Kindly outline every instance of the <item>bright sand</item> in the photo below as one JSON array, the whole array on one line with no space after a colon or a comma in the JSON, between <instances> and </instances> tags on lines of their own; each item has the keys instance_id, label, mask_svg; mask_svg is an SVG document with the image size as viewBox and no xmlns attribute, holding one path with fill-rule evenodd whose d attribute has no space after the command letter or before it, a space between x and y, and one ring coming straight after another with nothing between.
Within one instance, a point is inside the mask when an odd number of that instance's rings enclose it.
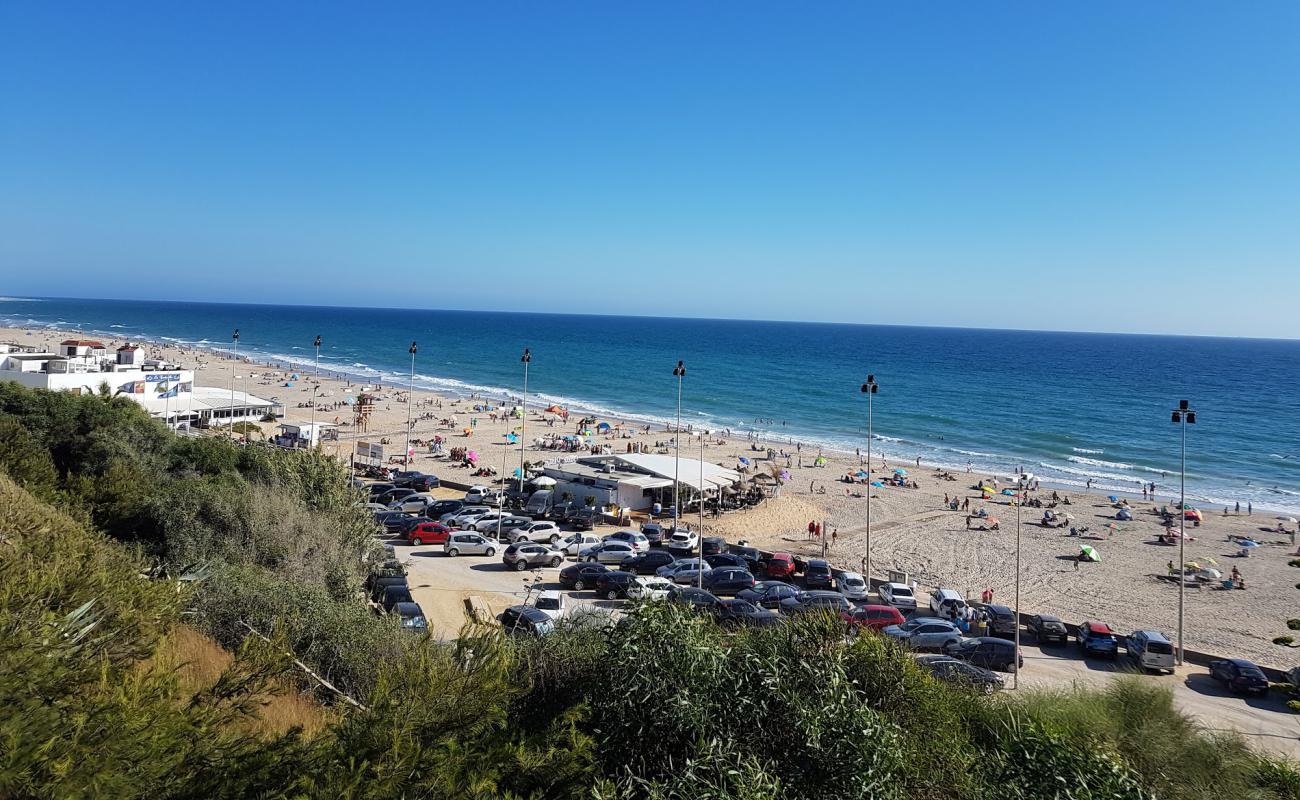
<instances>
[{"instance_id":1,"label":"bright sand","mask_svg":"<svg viewBox=\"0 0 1300 800\"><path fill-rule=\"evenodd\" d=\"M1152 627L1174 638L1177 624L1177 585L1160 579L1179 548L1153 543L1162 527L1149 511L1153 503L1131 498L1136 518L1107 537L1114 510L1103 496L1070 493L1076 526L1089 526L1091 539L1071 538L1066 529L1047 529L1036 524L1043 511L1025 507L1021 532L1021 610L1055 613L1067 621L1104 620L1123 633ZM985 588L992 589L996 603L1014 604L1015 509L1004 496L985 504L971 488L984 474L955 474L956 481L939 480L930 468L894 463L884 465L876 458L872 468L880 475L902 465L921 488L876 488L872 496L872 573L882 579L887 569L908 572L925 590L942 584L977 598ZM1286 620L1300 616L1300 570L1287 564L1296 548L1288 535L1262 532L1277 525L1274 513L1237 516L1208 515L1201 527L1188 527L1187 560L1214 560L1225 575L1236 565L1245 578L1247 591L1186 590L1186 647L1286 668L1300 664L1300 651L1272 644L1273 637L1287 634ZM866 551L866 498L845 495L845 488L862 494L865 486L847 486L838 479L860 463L856 454L825 451L825 467L809 466L816 453L803 452L804 467L792 453L791 478L777 497L752 510L706 519L706 531L808 556L821 554L821 543L808 541L808 521L822 519L839 534L829 556L838 567L857 570ZM412 438L428 440L443 435L448 447L465 446L480 452L482 463L510 471L519 465L519 449L503 444L507 424L471 410L476 401L416 389ZM296 407L313 397L309 369L294 369L304 378L288 389L283 368L240 361L236 388L286 404L286 421L309 421L311 409ZM406 389L386 385L380 390L366 435L341 425L339 443L325 446L345 458L357 439L390 439L386 453L401 453L407 416ZM227 388L235 361L203 350L147 345L150 354L196 369L197 384ZM965 514L944 509L944 494L971 497L971 510L984 506L1002 522L1000 531L966 531ZM546 425L540 408L529 403L527 461L561 458L560 453L532 449L535 436L573 433L572 426ZM735 468L737 456L754 457L749 440L735 437L715 445L716 430L705 448L705 459ZM468 472L418 450L412 466L455 481L474 482ZM69 331L0 329L0 339L54 347ZM1254 536L1262 544L1249 559L1232 557L1238 548L1226 539L1230 535ZM321 404L341 402L345 381L321 377ZM1103 562L1079 564L1064 558L1077 552L1080 544L1092 544ZM318 422L349 421L350 411L317 409ZM630 439L651 444L671 440L672 433L659 429ZM682 458L699 457L698 439L683 439ZM472 438L461 434L472 415L478 421ZM624 451L628 439L610 438L615 453ZM1163 489L1155 505L1176 503ZM458 418L455 428L438 423L453 414ZM1035 495L1046 500L1052 491L1045 487ZM365 382L352 381L353 393ZM790 445L772 443L778 452Z\"/></svg>"}]
</instances>

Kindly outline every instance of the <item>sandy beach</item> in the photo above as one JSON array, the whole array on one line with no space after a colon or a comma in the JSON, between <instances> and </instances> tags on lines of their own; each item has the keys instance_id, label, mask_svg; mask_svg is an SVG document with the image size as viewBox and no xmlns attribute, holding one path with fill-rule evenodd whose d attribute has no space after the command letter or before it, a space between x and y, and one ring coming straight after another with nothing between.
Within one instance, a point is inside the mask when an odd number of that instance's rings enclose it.
<instances>
[{"instance_id":1,"label":"sandy beach","mask_svg":"<svg viewBox=\"0 0 1300 800\"><path fill-rule=\"evenodd\" d=\"M1069 528L1040 527L1041 508L1024 507L1021 531L1021 610L1056 613L1069 622L1104 620L1122 632L1154 627L1173 638L1177 623L1177 584L1163 579L1179 548L1155 542L1163 527L1150 508L1177 503L1164 486L1154 502L1129 495L1135 518L1109 531L1116 510L1104 496L1068 491L1075 525L1091 529L1084 537L1069 537ZM974 597L991 588L996 602L1013 603L1017 511L1005 495L986 502L974 487L989 475L958 473L946 481L925 465L889 463L874 459L873 475L887 475L904 466L919 488L884 487L872 489L872 577L883 578L887 570L907 571L925 590L946 585ZM1286 668L1300 664L1300 651L1273 644L1272 638L1287 634L1287 620L1297 616L1300 569L1287 565L1296 549L1291 535L1263 531L1277 526L1274 512L1245 513L1235 516L1209 510L1199 528L1188 524L1187 561L1214 562L1225 575L1236 565L1245 579L1246 591L1186 590L1186 647ZM838 567L858 569L866 550L866 486L844 484L840 478L861 465L857 454L824 451L824 466L811 466L818 453L805 450L776 458L792 475L778 496L754 509L706 519L706 531L808 556L821 553L822 543L808 539L807 522L821 519L837 534L829 556ZM471 411L477 401L501 402L502 397L463 398L416 389L412 438L426 440L442 435L449 447L465 446L480 451L482 462L508 472L519 465L519 449L504 443L508 422ZM308 422L313 389L309 368L296 368L303 379L286 388L286 369L196 349L141 342L150 354L195 370L198 385L228 387L232 373L242 376L235 387L286 404L286 422ZM388 453L400 453L409 409L406 389L389 385L379 388L368 431L360 435L350 426L350 411L341 406L349 380L321 375L316 420L340 423L340 439L324 447L346 459L357 439L389 439ZM532 447L535 436L574 432L530 402L528 407L526 459L534 462L562 455ZM706 460L734 468L739 456L754 457L753 442L712 430L703 454ZM0 328L0 339L53 348L74 331ZM966 512L947 510L944 496L970 499L971 512L981 507L1001 521L1000 530L966 530ZM471 481L467 471L417 450L413 466L452 480ZM635 434L609 436L608 442L620 453L630 440L660 446L672 440L672 431L638 428ZM1262 545L1242 559L1230 536L1254 536ZM1096 547L1102 563L1078 563L1071 558L1083 543ZM697 437L683 441L682 457L699 457ZM1053 490L1045 485L1031 496L1049 501ZM471 438L462 434L472 415L476 422ZM125 340L99 337L110 349ZM770 443L777 452L791 449L787 443ZM352 393L369 384L351 380ZM455 415L455 426L440 422ZM270 435L275 424L261 426Z\"/></svg>"}]
</instances>

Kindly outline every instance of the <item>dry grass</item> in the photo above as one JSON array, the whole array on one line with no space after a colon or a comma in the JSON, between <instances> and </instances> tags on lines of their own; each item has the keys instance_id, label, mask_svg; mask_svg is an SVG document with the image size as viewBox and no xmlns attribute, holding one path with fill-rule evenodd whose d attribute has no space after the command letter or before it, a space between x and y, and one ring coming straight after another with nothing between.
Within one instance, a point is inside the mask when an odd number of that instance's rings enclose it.
<instances>
[{"instance_id":1,"label":"dry grass","mask_svg":"<svg viewBox=\"0 0 1300 800\"><path fill-rule=\"evenodd\" d=\"M171 671L177 678L182 696L187 698L213 683L232 662L232 655L212 640L188 626L176 626L163 640L153 657L146 662L148 667ZM265 697L257 718L248 725L251 732L268 735L279 734L298 726L309 739L327 726L333 719L332 713L312 699L309 695L301 694L293 687L286 686L284 693Z\"/></svg>"}]
</instances>

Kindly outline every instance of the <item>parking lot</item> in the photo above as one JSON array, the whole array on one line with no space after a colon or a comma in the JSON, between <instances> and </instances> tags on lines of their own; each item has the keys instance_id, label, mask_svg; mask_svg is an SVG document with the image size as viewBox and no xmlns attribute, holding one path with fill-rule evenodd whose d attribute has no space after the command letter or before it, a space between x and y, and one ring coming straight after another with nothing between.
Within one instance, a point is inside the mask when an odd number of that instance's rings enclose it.
<instances>
[{"instance_id":1,"label":"parking lot","mask_svg":"<svg viewBox=\"0 0 1300 800\"><path fill-rule=\"evenodd\" d=\"M440 546L411 547L393 540L399 558L407 563L412 594L424 609L434 636L453 639L466 620L466 598L474 597L486 605L494 616L511 605L522 603L531 592L560 589L557 568L541 568L519 571L506 568L499 553L495 557L477 556L447 557ZM1300 759L1300 716L1289 710L1276 692L1260 697L1242 697L1229 693L1202 668L1186 664L1171 675L1144 675L1142 679L1172 688L1176 705L1208 728L1237 730L1258 746ZM1122 655L1118 661L1082 658L1076 645L1037 647L1030 641L1021 641L1025 664L1019 676L1021 688L1063 689L1072 685L1101 686L1118 674L1131 671ZM590 589L581 592L565 591L570 611L591 606L615 611L627 602L603 599ZM1010 675L1004 675L1007 687L1011 687Z\"/></svg>"}]
</instances>

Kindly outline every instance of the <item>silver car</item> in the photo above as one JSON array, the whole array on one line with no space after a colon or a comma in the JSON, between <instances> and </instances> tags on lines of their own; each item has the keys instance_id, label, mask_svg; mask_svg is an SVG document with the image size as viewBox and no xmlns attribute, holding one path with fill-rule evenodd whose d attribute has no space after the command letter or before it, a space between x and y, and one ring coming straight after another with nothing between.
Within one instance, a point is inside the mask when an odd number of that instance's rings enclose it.
<instances>
[{"instance_id":1,"label":"silver car","mask_svg":"<svg viewBox=\"0 0 1300 800\"><path fill-rule=\"evenodd\" d=\"M472 526L467 526L478 532L494 534L499 530L504 533L532 522L530 518L508 514L501 514L497 512L492 512L476 519Z\"/></svg>"},{"instance_id":2,"label":"silver car","mask_svg":"<svg viewBox=\"0 0 1300 800\"><path fill-rule=\"evenodd\" d=\"M579 551L579 560L590 562L596 562L604 564L619 564L635 555L635 551L631 545L625 542L613 541L605 541Z\"/></svg>"},{"instance_id":3,"label":"silver car","mask_svg":"<svg viewBox=\"0 0 1300 800\"><path fill-rule=\"evenodd\" d=\"M423 494L414 494L392 502L388 507L391 510L399 510L405 512L412 512L419 513L423 512L437 500L431 496Z\"/></svg>"},{"instance_id":4,"label":"silver car","mask_svg":"<svg viewBox=\"0 0 1300 800\"><path fill-rule=\"evenodd\" d=\"M701 579L701 573L706 575L712 570L706 561L702 564L704 569L700 570L701 562L697 559L682 559L658 569L655 575L671 580L675 583L685 585L694 585Z\"/></svg>"},{"instance_id":5,"label":"silver car","mask_svg":"<svg viewBox=\"0 0 1300 800\"><path fill-rule=\"evenodd\" d=\"M460 555L481 555L494 556L500 548L500 544L477 533L458 531L449 535L443 546L444 552L449 556L454 557Z\"/></svg>"},{"instance_id":6,"label":"silver car","mask_svg":"<svg viewBox=\"0 0 1300 800\"><path fill-rule=\"evenodd\" d=\"M947 647L961 642L964 638L960 629L951 622L933 617L916 617L900 625L887 626L882 630L883 634L903 644L907 649L917 651L934 651L943 652Z\"/></svg>"}]
</instances>

